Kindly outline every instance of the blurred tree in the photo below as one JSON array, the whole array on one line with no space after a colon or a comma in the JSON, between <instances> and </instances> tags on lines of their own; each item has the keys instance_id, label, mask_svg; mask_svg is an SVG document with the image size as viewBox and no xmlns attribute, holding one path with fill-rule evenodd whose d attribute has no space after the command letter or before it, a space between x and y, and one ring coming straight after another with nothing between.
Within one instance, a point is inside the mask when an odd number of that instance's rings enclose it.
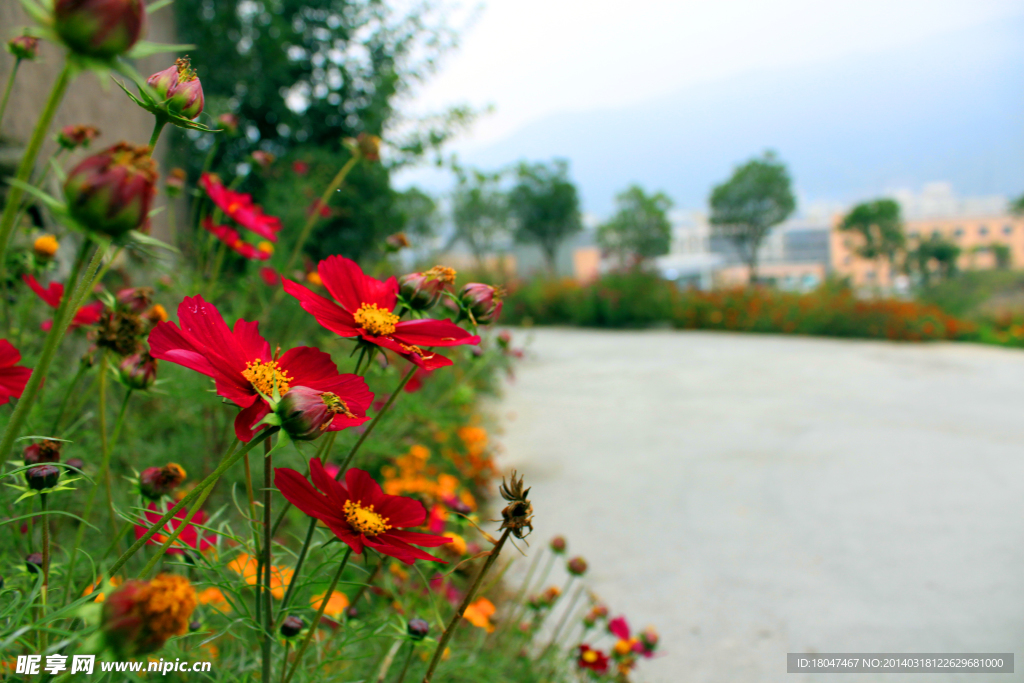
<instances>
[{"instance_id":1,"label":"blurred tree","mask_svg":"<svg viewBox=\"0 0 1024 683\"><path fill-rule=\"evenodd\" d=\"M1024 193L1021 196L1011 202L1010 211L1015 215L1024 216Z\"/></svg>"},{"instance_id":2,"label":"blurred tree","mask_svg":"<svg viewBox=\"0 0 1024 683\"><path fill-rule=\"evenodd\" d=\"M438 231L439 217L436 201L417 187L412 187L400 193L396 196L396 207L400 217L402 229L411 240L419 246L423 246L423 243L437 236Z\"/></svg>"},{"instance_id":3,"label":"blurred tree","mask_svg":"<svg viewBox=\"0 0 1024 683\"><path fill-rule=\"evenodd\" d=\"M938 235L932 235L929 239L920 241L916 248L908 254L908 265L918 272L922 284L926 286L930 284L932 276L936 275L941 279L947 279L955 275L957 271L957 261L961 251L960 247L953 242Z\"/></svg>"},{"instance_id":4,"label":"blurred tree","mask_svg":"<svg viewBox=\"0 0 1024 683\"><path fill-rule=\"evenodd\" d=\"M515 238L520 242L537 244L543 252L548 270L555 273L557 247L568 237L582 229L577 189L568 176L568 162L563 159L556 159L549 164L539 163L534 164L520 163L516 170L517 182L508 195L508 205L511 216L515 219Z\"/></svg>"},{"instance_id":5,"label":"blurred tree","mask_svg":"<svg viewBox=\"0 0 1024 683\"><path fill-rule=\"evenodd\" d=\"M888 263L891 272L895 267L898 254L905 249L906 239L902 222L900 205L896 201L889 199L882 199L858 204L844 217L839 227L841 231L858 234L859 238L858 243L853 246L854 252L862 258L877 262L879 271L882 263Z\"/></svg>"},{"instance_id":6,"label":"blurred tree","mask_svg":"<svg viewBox=\"0 0 1024 683\"><path fill-rule=\"evenodd\" d=\"M485 269L484 256L494 251L496 241L507 234L508 203L506 194L501 189L502 173L487 173L476 170L467 170L456 167L457 184L452 195L452 222L455 229L452 241L461 240L467 245L474 257L478 268Z\"/></svg>"},{"instance_id":7,"label":"blurred tree","mask_svg":"<svg viewBox=\"0 0 1024 683\"><path fill-rule=\"evenodd\" d=\"M756 158L737 168L729 180L713 188L709 201L711 209L710 221L714 235L728 239L749 268L751 284L757 282L758 250L771 228L785 220L795 210L796 202L791 189L791 181L785 165L776 159L774 153L768 152L761 158Z\"/></svg>"},{"instance_id":8,"label":"blurred tree","mask_svg":"<svg viewBox=\"0 0 1024 683\"><path fill-rule=\"evenodd\" d=\"M597 239L601 247L617 257L620 265L626 265L631 259L634 264L668 253L671 241L671 225L667 215L672 206L672 200L661 191L649 196L639 185L634 185L616 196L617 211L611 220L598 227Z\"/></svg>"},{"instance_id":9,"label":"blurred tree","mask_svg":"<svg viewBox=\"0 0 1024 683\"><path fill-rule=\"evenodd\" d=\"M311 253L342 253L358 259L387 235L400 229L400 213L393 205L398 196L390 188L390 172L434 152L440 162L440 147L474 118L467 107L455 107L434 116L408 121L396 108L399 101L434 72L438 59L456 44L456 32L447 24L448 8L433 0L410 4L387 3L377 0L175 0L180 40L198 45L192 59L202 81L210 117L232 112L241 121L238 134L190 135L179 148L178 157L194 179L215 143L213 166L230 179L257 149L272 153L287 163L313 154L335 172L348 159L341 140L364 132L383 136L388 144L384 167L360 164L331 202L336 218L320 224L307 250ZM245 191L261 193L269 176L252 173L240 187ZM295 189L313 185L313 173L307 179L293 178Z\"/></svg>"}]
</instances>

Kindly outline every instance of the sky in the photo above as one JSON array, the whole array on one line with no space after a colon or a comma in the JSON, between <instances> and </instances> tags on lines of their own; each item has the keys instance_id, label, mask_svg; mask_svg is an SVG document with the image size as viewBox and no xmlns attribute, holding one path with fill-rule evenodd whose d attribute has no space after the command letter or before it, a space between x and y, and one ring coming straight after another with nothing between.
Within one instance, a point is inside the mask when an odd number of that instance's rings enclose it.
<instances>
[{"instance_id":1,"label":"sky","mask_svg":"<svg viewBox=\"0 0 1024 683\"><path fill-rule=\"evenodd\" d=\"M1021 0L718 0L633 0L627 2L604 0L490 0L478 6L465 6L455 21L476 17L463 32L459 49L444 59L439 72L406 106L410 113L429 113L460 102L494 109L450 147L450 151L467 152L498 142L528 124L553 114L640 104L694 84L716 81L753 71L810 64L851 55L879 53L927 37L1021 13Z\"/></svg>"}]
</instances>

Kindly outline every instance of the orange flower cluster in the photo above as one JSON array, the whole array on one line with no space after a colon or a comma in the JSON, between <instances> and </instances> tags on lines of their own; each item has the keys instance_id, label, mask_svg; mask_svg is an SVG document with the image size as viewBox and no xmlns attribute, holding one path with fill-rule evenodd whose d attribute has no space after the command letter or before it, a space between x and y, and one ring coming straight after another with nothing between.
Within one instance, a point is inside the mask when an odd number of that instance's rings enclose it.
<instances>
[{"instance_id":1,"label":"orange flower cluster","mask_svg":"<svg viewBox=\"0 0 1024 683\"><path fill-rule=\"evenodd\" d=\"M459 478L445 473L438 473L437 469L427 465L431 451L422 445L413 445L407 453L395 459L394 466L386 466L381 469L384 480L382 487L384 492L389 495L415 495L430 502L441 502L455 498L459 500L472 510L476 510L476 500L468 490L460 490Z\"/></svg>"}]
</instances>

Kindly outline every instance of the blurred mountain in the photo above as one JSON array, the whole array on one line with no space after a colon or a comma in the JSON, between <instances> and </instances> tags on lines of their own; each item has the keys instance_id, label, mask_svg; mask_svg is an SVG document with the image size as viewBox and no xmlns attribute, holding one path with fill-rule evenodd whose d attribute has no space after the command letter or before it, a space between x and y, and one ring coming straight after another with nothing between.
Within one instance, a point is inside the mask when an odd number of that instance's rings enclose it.
<instances>
[{"instance_id":1,"label":"blurred mountain","mask_svg":"<svg viewBox=\"0 0 1024 683\"><path fill-rule=\"evenodd\" d=\"M802 199L849 202L900 187L917 187L934 180L950 181L960 194L1018 194L1024 190L1024 19L1024 14L1009 21L971 27L886 52L850 57L816 65L746 74L719 82L690 86L672 95L632 107L558 114L534 122L498 143L463 155L464 162L492 169L523 158L537 160L560 156L570 159L587 211L608 214L615 194L632 182L668 192L680 207L702 208L712 185L726 178L734 165L766 149L774 149L789 166ZM687 65L651 64L654 69L685 69Z\"/></svg>"}]
</instances>

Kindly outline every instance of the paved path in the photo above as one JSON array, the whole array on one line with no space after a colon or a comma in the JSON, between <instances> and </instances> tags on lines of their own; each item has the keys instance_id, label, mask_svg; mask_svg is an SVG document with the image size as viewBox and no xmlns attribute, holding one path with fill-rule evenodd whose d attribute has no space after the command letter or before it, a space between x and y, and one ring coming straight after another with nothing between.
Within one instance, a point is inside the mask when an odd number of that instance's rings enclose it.
<instances>
[{"instance_id":1,"label":"paved path","mask_svg":"<svg viewBox=\"0 0 1024 683\"><path fill-rule=\"evenodd\" d=\"M615 611L625 611L638 627L652 622L661 629L666 657L642 665L650 683L837 680L834 676L786 675L786 652L1018 652L1017 672L1024 664L1024 352L970 345L918 345L694 332L605 332L546 329L514 332L518 342L534 338L502 405L506 425L504 467L519 467L533 487L538 542L565 532L572 551L590 560L592 584ZM924 680L918 675L850 675L842 681ZM979 679L931 674L927 682ZM992 680L1024 680L1021 673Z\"/></svg>"}]
</instances>

